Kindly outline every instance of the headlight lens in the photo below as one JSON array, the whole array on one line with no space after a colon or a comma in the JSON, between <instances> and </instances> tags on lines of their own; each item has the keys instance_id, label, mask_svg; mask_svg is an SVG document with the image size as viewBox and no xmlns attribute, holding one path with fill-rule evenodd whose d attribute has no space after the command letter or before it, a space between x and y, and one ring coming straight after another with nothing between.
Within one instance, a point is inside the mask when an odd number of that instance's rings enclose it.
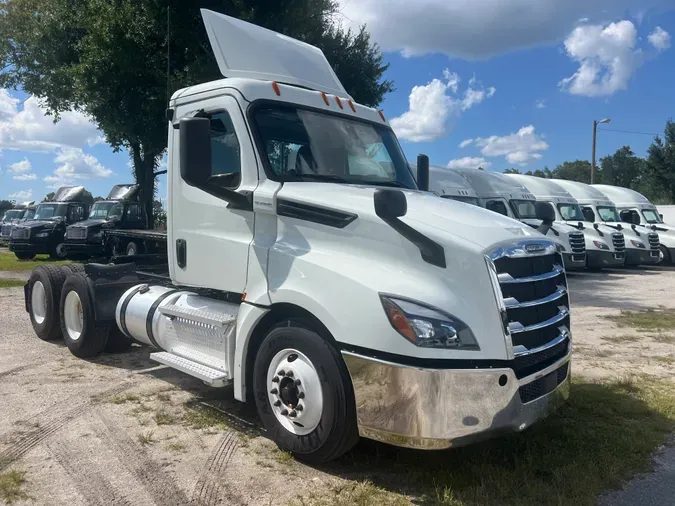
<instances>
[{"instance_id":1,"label":"headlight lens","mask_svg":"<svg viewBox=\"0 0 675 506\"><path fill-rule=\"evenodd\" d=\"M632 245L637 248L645 248L645 246L642 242L634 240L631 240Z\"/></svg>"},{"instance_id":2,"label":"headlight lens","mask_svg":"<svg viewBox=\"0 0 675 506\"><path fill-rule=\"evenodd\" d=\"M599 249L604 250L609 250L609 246L607 244L597 241L593 241L594 245Z\"/></svg>"},{"instance_id":3,"label":"headlight lens","mask_svg":"<svg viewBox=\"0 0 675 506\"><path fill-rule=\"evenodd\" d=\"M480 349L474 335L467 325L460 320L437 309L418 303L386 296L380 296L386 314L393 328L400 334L418 347L478 350Z\"/></svg>"},{"instance_id":4,"label":"headlight lens","mask_svg":"<svg viewBox=\"0 0 675 506\"><path fill-rule=\"evenodd\" d=\"M39 238L44 238L48 237L49 233L47 232L43 232L36 234L36 237Z\"/></svg>"}]
</instances>

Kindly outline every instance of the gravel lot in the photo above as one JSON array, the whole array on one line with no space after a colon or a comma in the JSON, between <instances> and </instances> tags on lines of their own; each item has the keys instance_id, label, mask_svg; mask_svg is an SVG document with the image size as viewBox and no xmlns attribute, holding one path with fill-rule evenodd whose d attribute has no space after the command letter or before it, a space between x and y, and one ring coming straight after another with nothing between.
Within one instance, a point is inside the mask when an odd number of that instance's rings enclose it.
<instances>
[{"instance_id":1,"label":"gravel lot","mask_svg":"<svg viewBox=\"0 0 675 506\"><path fill-rule=\"evenodd\" d=\"M150 362L147 349L135 346L130 353L103 356L89 361L77 359L59 342L41 342L34 334L23 305L23 288L0 289L0 470L17 469L25 472L27 498L15 504L48 505L85 505L284 504L297 496L328 489L345 480L340 475L304 466L280 451L259 432L252 408L233 401L231 391L210 389L190 377ZM575 349L574 374L602 379L640 373L673 380L675 345L647 338L627 342L606 339L638 332L633 329L619 329L605 317L619 314L622 309L675 308L675 298L669 295L675 282L675 269L651 269L571 274L569 280L572 296ZM604 498L601 504L672 504L659 499L673 494L675 454L671 451L657 457L656 474L635 480L624 492L616 492ZM645 480L654 479L661 487L644 486Z\"/></svg>"}]
</instances>

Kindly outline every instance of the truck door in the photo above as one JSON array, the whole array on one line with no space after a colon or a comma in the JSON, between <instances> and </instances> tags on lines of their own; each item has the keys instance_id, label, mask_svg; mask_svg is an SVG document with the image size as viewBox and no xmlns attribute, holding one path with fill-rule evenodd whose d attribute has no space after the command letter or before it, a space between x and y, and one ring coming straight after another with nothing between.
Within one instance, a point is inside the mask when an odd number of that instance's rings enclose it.
<instances>
[{"instance_id":1,"label":"truck door","mask_svg":"<svg viewBox=\"0 0 675 506\"><path fill-rule=\"evenodd\" d=\"M66 219L68 224L76 223L85 219L86 215L85 208L83 204L69 204L68 210Z\"/></svg>"},{"instance_id":2,"label":"truck door","mask_svg":"<svg viewBox=\"0 0 675 506\"><path fill-rule=\"evenodd\" d=\"M122 221L122 228L129 229L141 229L146 228L145 225L143 206L139 203L130 203L125 206L124 215Z\"/></svg>"},{"instance_id":3,"label":"truck door","mask_svg":"<svg viewBox=\"0 0 675 506\"><path fill-rule=\"evenodd\" d=\"M210 194L198 187L188 185L181 177L180 162L179 131L171 128L170 137L171 153L168 200L168 247L171 276L174 282L190 286L206 287L230 292L241 293L245 291L247 275L249 248L253 239L254 221L253 209L236 209L226 201ZM226 95L176 107L176 118L205 114L211 120L211 167L213 176L218 176L219 184L238 192L253 192L258 184L257 162L251 141L239 103L232 95Z\"/></svg>"}]
</instances>

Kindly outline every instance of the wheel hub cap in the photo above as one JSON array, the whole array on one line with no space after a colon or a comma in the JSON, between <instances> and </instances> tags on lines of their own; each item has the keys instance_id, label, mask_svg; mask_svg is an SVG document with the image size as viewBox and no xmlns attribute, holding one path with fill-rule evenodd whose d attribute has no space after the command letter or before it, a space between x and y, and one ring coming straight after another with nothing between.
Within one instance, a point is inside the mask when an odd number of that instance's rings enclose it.
<instances>
[{"instance_id":1,"label":"wheel hub cap","mask_svg":"<svg viewBox=\"0 0 675 506\"><path fill-rule=\"evenodd\" d=\"M31 297L31 307L34 319L37 324L42 324L46 317L46 295L44 286L41 281L36 281L33 285Z\"/></svg>"},{"instance_id":2,"label":"wheel hub cap","mask_svg":"<svg viewBox=\"0 0 675 506\"><path fill-rule=\"evenodd\" d=\"M78 294L74 291L70 291L67 295L64 304L64 319L67 332L69 336L72 340L77 341L81 336L83 329L83 308Z\"/></svg>"}]
</instances>

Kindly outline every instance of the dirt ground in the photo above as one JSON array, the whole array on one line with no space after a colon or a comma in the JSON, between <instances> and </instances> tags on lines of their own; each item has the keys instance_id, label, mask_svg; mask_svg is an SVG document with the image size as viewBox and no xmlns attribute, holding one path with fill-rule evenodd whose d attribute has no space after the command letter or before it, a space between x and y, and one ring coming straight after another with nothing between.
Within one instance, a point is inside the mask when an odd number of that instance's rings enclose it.
<instances>
[{"instance_id":1,"label":"dirt ground","mask_svg":"<svg viewBox=\"0 0 675 506\"><path fill-rule=\"evenodd\" d=\"M149 349L134 347L130 353L103 356L89 361L74 358L61 342L41 342L34 334L23 305L23 288L0 289L0 470L19 469L26 474L25 497L15 504L46 505L244 505L283 505L297 497L328 490L346 482L350 477L335 471L304 466L279 450L260 431L252 407L234 402L230 389L211 389L192 378L149 361ZM653 269L572 274L569 278L573 308L574 374L606 378L641 373L672 380L675 348L661 331L656 337L628 328L619 328L606 317L619 314L621 310L675 308L675 298L669 297L675 282L675 269Z\"/></svg>"}]
</instances>

